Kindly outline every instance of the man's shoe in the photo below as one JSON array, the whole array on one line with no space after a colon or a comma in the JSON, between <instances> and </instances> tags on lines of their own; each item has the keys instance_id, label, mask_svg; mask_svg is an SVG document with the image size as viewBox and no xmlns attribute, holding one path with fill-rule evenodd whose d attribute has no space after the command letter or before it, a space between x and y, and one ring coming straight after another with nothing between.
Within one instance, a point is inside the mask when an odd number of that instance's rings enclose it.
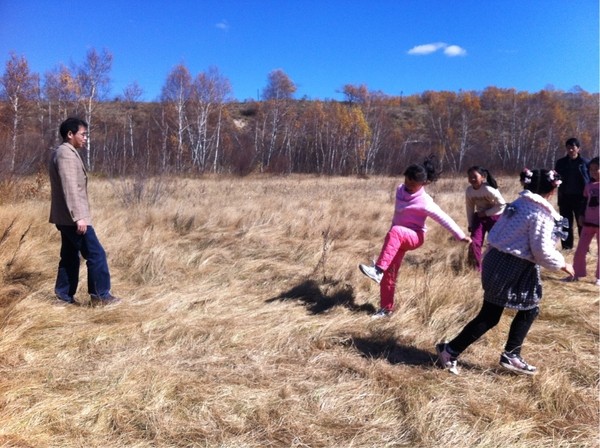
<instances>
[{"instance_id":1,"label":"man's shoe","mask_svg":"<svg viewBox=\"0 0 600 448\"><path fill-rule=\"evenodd\" d=\"M99 297L95 295L91 295L91 305L96 307L100 306L101 307L110 306L118 304L122 301L121 299L111 294L108 295L104 297Z\"/></svg>"},{"instance_id":2,"label":"man's shoe","mask_svg":"<svg viewBox=\"0 0 600 448\"><path fill-rule=\"evenodd\" d=\"M359 264L359 268L362 273L373 280L377 283L380 284L381 280L383 276L383 271L379 268L373 264L373 265L369 266L364 264Z\"/></svg>"},{"instance_id":3,"label":"man's shoe","mask_svg":"<svg viewBox=\"0 0 600 448\"><path fill-rule=\"evenodd\" d=\"M69 305L74 306L78 306L82 305L80 303L76 301L74 297L65 297L58 294L55 295L58 300L59 305L65 306Z\"/></svg>"},{"instance_id":4,"label":"man's shoe","mask_svg":"<svg viewBox=\"0 0 600 448\"><path fill-rule=\"evenodd\" d=\"M391 310L383 309L383 308L379 310L370 317L375 320L375 319L388 318L392 315L392 311Z\"/></svg>"},{"instance_id":5,"label":"man's shoe","mask_svg":"<svg viewBox=\"0 0 600 448\"><path fill-rule=\"evenodd\" d=\"M520 374L535 375L537 372L537 368L528 364L520 355L512 354L507 352L503 352L500 358L500 365L509 370Z\"/></svg>"},{"instance_id":6,"label":"man's shoe","mask_svg":"<svg viewBox=\"0 0 600 448\"><path fill-rule=\"evenodd\" d=\"M457 357L450 354L447 347L448 343L440 343L436 345L436 350L438 357L437 362L438 366L447 370L454 375L458 375L459 373L457 366Z\"/></svg>"}]
</instances>

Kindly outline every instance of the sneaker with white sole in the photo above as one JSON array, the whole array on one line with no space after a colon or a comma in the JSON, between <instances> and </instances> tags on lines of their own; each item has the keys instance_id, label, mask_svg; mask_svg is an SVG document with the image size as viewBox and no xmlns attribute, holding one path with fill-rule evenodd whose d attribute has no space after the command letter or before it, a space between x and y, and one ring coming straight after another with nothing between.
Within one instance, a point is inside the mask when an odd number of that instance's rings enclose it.
<instances>
[{"instance_id":1,"label":"sneaker with white sole","mask_svg":"<svg viewBox=\"0 0 600 448\"><path fill-rule=\"evenodd\" d=\"M500 358L500 365L509 370L518 373L522 374L533 375L537 373L537 368L533 366L528 364L520 355L504 352Z\"/></svg>"},{"instance_id":2,"label":"sneaker with white sole","mask_svg":"<svg viewBox=\"0 0 600 448\"><path fill-rule=\"evenodd\" d=\"M388 318L392 315L392 311L387 309L382 309L384 308L380 309L370 317L375 320L375 319Z\"/></svg>"},{"instance_id":3,"label":"sneaker with white sole","mask_svg":"<svg viewBox=\"0 0 600 448\"><path fill-rule=\"evenodd\" d=\"M437 362L438 366L447 370L454 375L458 375L459 373L457 366L457 357L450 354L447 347L449 345L446 343L440 343L436 345L436 350L438 357Z\"/></svg>"},{"instance_id":4,"label":"sneaker with white sole","mask_svg":"<svg viewBox=\"0 0 600 448\"><path fill-rule=\"evenodd\" d=\"M370 266L363 264L359 264L359 268L362 273L373 280L377 283L380 284L384 272L374 264Z\"/></svg>"}]
</instances>

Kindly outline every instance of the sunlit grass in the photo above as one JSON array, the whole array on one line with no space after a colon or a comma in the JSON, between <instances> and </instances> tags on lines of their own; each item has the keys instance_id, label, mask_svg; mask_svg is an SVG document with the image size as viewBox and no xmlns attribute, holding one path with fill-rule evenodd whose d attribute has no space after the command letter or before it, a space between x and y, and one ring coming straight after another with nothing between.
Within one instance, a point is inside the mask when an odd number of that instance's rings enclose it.
<instances>
[{"instance_id":1,"label":"sunlit grass","mask_svg":"<svg viewBox=\"0 0 600 448\"><path fill-rule=\"evenodd\" d=\"M108 254L113 278L113 292L126 300L118 307L105 309L61 307L53 297L53 284L58 260L59 234L48 222L49 194L47 183L0 206L0 446L98 447L119 446L152 447L349 446L598 447L598 290L591 277L576 284L560 283L561 274L545 271L542 310L525 343L523 355L541 371L536 377L519 377L500 371L497 364L513 313L461 356L461 377L433 368L434 344L441 338L454 336L479 309L482 293L478 275L466 265L466 248L431 220L425 246L407 255L400 273L396 292L397 312L390 320L372 321L368 315L378 306L378 287L360 274L356 265L377 256L392 215L395 178L370 178L270 177L145 180L131 197L127 184L92 178L90 185L95 228ZM438 203L464 227L464 179L445 179L427 188ZM508 200L515 199L519 186L515 179L502 178L502 192ZM78 299L86 301L86 273L82 267ZM589 253L590 272L598 254Z\"/></svg>"}]
</instances>

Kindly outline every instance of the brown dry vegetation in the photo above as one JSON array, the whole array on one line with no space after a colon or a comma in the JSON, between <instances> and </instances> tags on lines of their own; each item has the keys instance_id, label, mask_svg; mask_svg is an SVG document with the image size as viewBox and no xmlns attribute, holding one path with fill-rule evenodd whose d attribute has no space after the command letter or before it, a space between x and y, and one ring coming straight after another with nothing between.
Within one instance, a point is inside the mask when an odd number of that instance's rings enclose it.
<instances>
[{"instance_id":1,"label":"brown dry vegetation","mask_svg":"<svg viewBox=\"0 0 600 448\"><path fill-rule=\"evenodd\" d=\"M432 366L434 342L454 335L478 310L482 298L478 275L466 266L466 248L432 221L424 247L406 256L396 291L398 312L389 320L372 321L369 316L378 304L378 288L359 273L356 266L377 254L393 213L394 178L273 177L138 180L129 184L95 178L90 183L96 230L109 255L114 292L126 299L120 306L105 309L59 306L52 294L59 247L59 233L47 221L49 202L48 184L36 179L0 186L0 447L330 447L439 446L478 447L598 447L598 290L591 281L568 284L559 282L562 273L545 272L543 309L526 342L524 356L541 370L536 377L521 377L499 371L497 365L512 313L462 356L458 378ZM463 194L465 179L443 179L428 188L439 204L464 226ZM518 183L510 178L503 178L500 185L507 200L516 197ZM83 268L78 299L86 299L86 274ZM595 249L588 260L595 263Z\"/></svg>"}]
</instances>

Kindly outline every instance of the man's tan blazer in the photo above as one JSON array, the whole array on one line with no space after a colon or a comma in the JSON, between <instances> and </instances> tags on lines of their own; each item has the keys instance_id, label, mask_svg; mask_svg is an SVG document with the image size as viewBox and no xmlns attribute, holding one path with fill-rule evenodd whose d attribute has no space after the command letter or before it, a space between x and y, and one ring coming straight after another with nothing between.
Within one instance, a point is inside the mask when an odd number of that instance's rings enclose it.
<instances>
[{"instance_id":1,"label":"man's tan blazer","mask_svg":"<svg viewBox=\"0 0 600 448\"><path fill-rule=\"evenodd\" d=\"M92 225L87 190L87 172L79 153L70 143L64 142L52 151L49 163L49 172L51 191L51 205L49 222L58 225L75 225L76 221L84 219L88 225Z\"/></svg>"}]
</instances>

